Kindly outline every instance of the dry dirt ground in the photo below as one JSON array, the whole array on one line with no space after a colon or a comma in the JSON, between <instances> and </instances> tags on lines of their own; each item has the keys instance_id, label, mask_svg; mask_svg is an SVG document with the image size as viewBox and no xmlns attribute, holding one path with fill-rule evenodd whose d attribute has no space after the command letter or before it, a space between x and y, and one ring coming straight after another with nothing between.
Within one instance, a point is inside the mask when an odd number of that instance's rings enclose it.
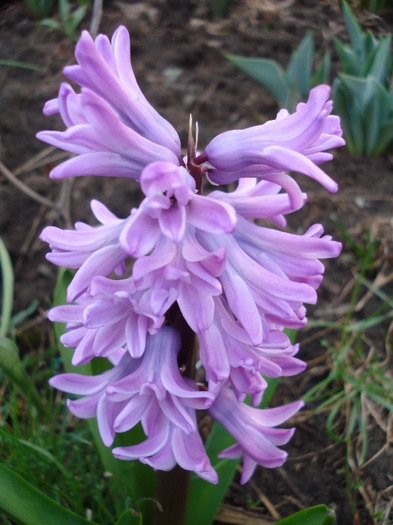
<instances>
[{"instance_id":1,"label":"dry dirt ground","mask_svg":"<svg viewBox=\"0 0 393 525\"><path fill-rule=\"evenodd\" d=\"M139 2L107 0L99 30L110 35L120 23L125 24L131 32L133 66L138 80L149 101L176 127L185 146L189 113L199 122L200 144L205 144L219 132L232 128L242 128L274 117L277 107L271 95L234 68L225 58L226 53L270 57L286 65L292 51L308 30L313 30L318 55L331 46L333 37L346 35L338 1L282 0L232 0L228 17L214 20L209 0L150 0ZM2 170L0 177L0 231L15 264L16 288L15 311L19 311L38 298L39 308L30 328L43 336L49 328L43 319L43 313L50 303L56 271L44 258L46 249L37 237L46 224L65 225L76 220L92 220L88 204L92 197L99 198L120 216L127 213L138 198L138 190L130 180L81 179L68 186L50 181L47 176L51 166L59 160L58 152L47 153L47 147L34 138L38 130L62 126L58 120L45 118L41 112L44 102L56 95L59 83L63 80L62 67L73 62L73 43L60 32L50 32L35 21L21 1L0 4L0 59L26 62L38 66L39 71L15 67L0 67L0 139ZM312 404L298 417L296 434L288 449L290 458L284 467L273 471L258 470L251 483L244 488L234 481L218 520L228 523L258 523L257 518L278 519L307 506L324 503L336 510L339 524L393 523L389 509L393 496L391 429L386 428L386 413L376 407L380 423L370 417L368 461L361 470L356 463L356 438L350 443L352 463L346 473L345 444L331 439L325 431L326 413L311 418ZM333 197L312 182L302 180L302 186L310 193L306 210L291 217L290 228L300 232L313 222L323 222L328 233L342 240L333 220L339 220L353 239L364 244L368 233L378 242L372 278L383 275L383 291L392 297L392 246L393 156L369 160L351 157L343 149L326 169L340 185L340 192ZM301 357L310 363L309 372L280 386L276 402L288 402L296 399L327 374L331 361L326 346L336 346L337 332L313 328L298 335L302 344ZM345 242L342 258L328 264L318 306L309 312L312 319L339 320L345 315L358 268L352 266L350 246ZM389 9L379 17L357 10L360 23L380 33L393 32L393 8ZM62 203L60 212L32 199L13 185L4 174L7 167L24 184L55 203ZM386 337L392 336L388 322L378 326L371 334L370 348L377 353L387 351ZM358 320L372 311L372 298L357 312ZM385 514L387 522L379 521L372 514L379 511ZM344 412L337 425L346 425ZM88 15L81 26L89 28Z\"/></svg>"}]
</instances>

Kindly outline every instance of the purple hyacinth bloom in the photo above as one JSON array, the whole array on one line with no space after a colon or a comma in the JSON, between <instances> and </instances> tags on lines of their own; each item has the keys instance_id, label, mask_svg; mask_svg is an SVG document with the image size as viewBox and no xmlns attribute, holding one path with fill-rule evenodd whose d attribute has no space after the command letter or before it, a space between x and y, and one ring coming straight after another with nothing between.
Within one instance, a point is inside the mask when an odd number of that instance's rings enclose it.
<instances>
[{"instance_id":1,"label":"purple hyacinth bloom","mask_svg":"<svg viewBox=\"0 0 393 525\"><path fill-rule=\"evenodd\" d=\"M52 321L67 323L67 332L61 336L61 341L64 346L75 349L72 361L73 366L89 362L94 356L108 357L117 352L119 348L126 347L132 357L137 358L141 356L145 350L147 333L156 334L164 321L164 315L156 316L150 311L141 309L142 301L138 301L139 297L135 292L135 286L132 278L120 280L113 280L102 277L97 277L92 280L89 295L82 295L74 304L55 307L49 311L48 318Z\"/></svg>"},{"instance_id":2,"label":"purple hyacinth bloom","mask_svg":"<svg viewBox=\"0 0 393 525\"><path fill-rule=\"evenodd\" d=\"M301 191L298 185L294 179L288 175L283 174L276 174L276 183L265 180L259 180L255 178L240 178L235 190L231 192L225 192L216 190L209 194L209 197L230 204L234 209L237 215L245 218L258 219L268 219L281 227L286 227L286 222L285 215L293 212L301 208L305 203L307 199L307 195ZM287 193L280 192L283 188Z\"/></svg>"},{"instance_id":3,"label":"purple hyacinth bloom","mask_svg":"<svg viewBox=\"0 0 393 525\"><path fill-rule=\"evenodd\" d=\"M124 251L137 259L133 268L133 276L138 290L156 290L163 297L171 297L172 302L176 300L184 317L193 330L199 333L207 329L212 321L214 309L212 296L222 294L222 289L217 277L223 270L224 251L220 246L208 251L197 241L197 232L204 231L209 236L232 233L236 225L236 215L234 209L227 203L201 196L195 193L195 182L184 167L179 167L170 163L152 163L141 173L141 187L146 195L139 208L127 220L120 237L120 243ZM152 304L152 311L157 309Z\"/></svg>"},{"instance_id":4,"label":"purple hyacinth bloom","mask_svg":"<svg viewBox=\"0 0 393 525\"><path fill-rule=\"evenodd\" d=\"M317 224L302 236L279 231L259 226L238 216L237 228L232 236L209 236L201 232L198 237L202 245L208 250L213 251L221 247L226 247L226 264L224 272L219 276L229 307L248 334L254 346L269 340L269 322L288 328L299 328L306 323L304 303L314 304L317 298L315 290L321 282L324 268L318 257L336 257L340 252L342 244L332 241L329 236L320 237L324 229Z\"/></svg>"},{"instance_id":5,"label":"purple hyacinth bloom","mask_svg":"<svg viewBox=\"0 0 393 525\"><path fill-rule=\"evenodd\" d=\"M49 382L54 387L62 391L69 393L84 396L79 399L67 401L67 406L74 415L83 419L96 417L100 434L104 444L109 447L113 442L115 436L115 432L113 426L115 419L124 407L126 403L111 403L106 396L106 389L112 382L125 376L135 370L140 364L140 360L136 360L131 358L128 353L123 351L123 356L116 366L100 375L94 376L89 376L73 373L60 374L51 378Z\"/></svg>"},{"instance_id":6,"label":"purple hyacinth bloom","mask_svg":"<svg viewBox=\"0 0 393 525\"><path fill-rule=\"evenodd\" d=\"M173 327L163 326L155 336L148 336L145 353L142 358L141 366L132 373L113 383L106 389L107 397L114 402L128 402L121 412L117 417L114 423L115 430L119 432L127 431L140 421L143 415L147 418L152 403L158 403L159 408L165 415L167 419L187 433L197 432L196 424L188 409L206 409L212 404L214 397L210 392L204 390L200 391L192 381L182 377L179 371L177 360L181 342L178 332Z\"/></svg>"},{"instance_id":7,"label":"purple hyacinth bloom","mask_svg":"<svg viewBox=\"0 0 393 525\"><path fill-rule=\"evenodd\" d=\"M198 431L187 433L164 417L163 413L159 410L156 402L149 407L149 419L142 420L145 430L149 437L143 442L136 445L114 448L113 453L116 458L124 460L133 460L138 459L143 463L150 465L154 469L168 471L174 468L177 464L186 470L194 471L201 478L214 484L218 483L218 476L212 466L204 448L202 440ZM188 407L189 417L197 424L194 411Z\"/></svg>"},{"instance_id":8,"label":"purple hyacinth bloom","mask_svg":"<svg viewBox=\"0 0 393 525\"><path fill-rule=\"evenodd\" d=\"M121 237L122 248L131 256L138 257L148 254L162 235L177 244L182 241L188 227L215 234L220 233L232 233L236 226L236 215L234 209L229 204L197 194L195 181L184 167L180 167L170 163L163 162L151 164L143 170L140 181L142 190L146 196L139 208L128 220Z\"/></svg>"},{"instance_id":9,"label":"purple hyacinth bloom","mask_svg":"<svg viewBox=\"0 0 393 525\"><path fill-rule=\"evenodd\" d=\"M200 154L190 132L187 155L182 157L179 136L172 126L151 107L138 86L130 62L130 42L127 30L121 25L110 40L101 34L94 41L85 30L76 46L77 65L65 67L64 74L82 88L78 94L66 82L60 86L59 95L44 106L45 115L60 114L66 127L65 131L42 131L37 138L77 155L52 169L51 178L91 175L129 177L138 182L145 198L122 220L97 201L90 203L99 226L77 222L73 231L47 226L40 236L52 249L46 258L55 264L77 270L67 291L68 304L50 309L49 320L66 323L67 332L60 338L64 346L74 349L72 365L88 363L96 356L107 359L113 367L98 376L63 374L51 379L53 387L83 397L68 402L71 412L81 417L96 417L103 442L110 447L116 434L125 432L140 423L145 433L145 441L112 450L119 459L138 459L158 470L169 470L177 464L214 484L218 481L199 435L197 411L206 411L228 429L238 443L221 453L220 457L243 458L242 484L250 478L257 464L271 468L284 464L286 453L278 447L289 441L294 429L275 429L301 408L302 401L278 408L260 410L242 403L248 395L255 408L260 404L267 384L265 377L291 376L304 371L305 363L296 357L299 347L291 344L283 329L303 327L307 321L305 304L315 304L324 269L321 259L337 256L342 248L316 223L302 235L285 232L286 215L301 209L308 199L295 180L284 171L296 171L315 179L333 193L338 185L317 166L332 157L326 150L344 145L338 117L331 115L330 87L322 85L311 90L308 102L299 104L293 115L282 109L276 119L260 126L221 133ZM204 180L220 184L238 181L237 188L228 192L216 189L204 195ZM263 226L253 220L264 220Z\"/></svg>"},{"instance_id":10,"label":"purple hyacinth bloom","mask_svg":"<svg viewBox=\"0 0 393 525\"><path fill-rule=\"evenodd\" d=\"M67 292L67 301L72 302L87 290L94 276L109 275L114 271L120 275L124 273L124 261L127 255L121 247L119 241L119 237L125 221L112 214L100 201L92 200L91 207L93 213L102 226L95 227L79 222L75 224L75 231L65 230L50 226L45 228L40 236L41 240L48 243L52 251L45 257L56 265L78 270Z\"/></svg>"},{"instance_id":11,"label":"purple hyacinth bloom","mask_svg":"<svg viewBox=\"0 0 393 525\"><path fill-rule=\"evenodd\" d=\"M136 81L130 62L130 46L128 30L121 25L114 34L111 44L106 36L98 35L94 42L87 31L83 31L76 47L75 54L79 65L67 66L64 70L65 75L82 87L82 94L76 94L68 84L61 84L58 98L47 102L44 109L46 115L60 114L67 128L64 132L52 131L41 131L36 136L42 141L79 155L52 169L51 177L55 179L76 176L89 175L130 177L137 180L143 168L153 161L168 161L179 164L181 154L179 137L173 127L147 102Z\"/></svg>"},{"instance_id":12,"label":"purple hyacinth bloom","mask_svg":"<svg viewBox=\"0 0 393 525\"><path fill-rule=\"evenodd\" d=\"M243 401L247 395L252 396L252 403L255 407L260 404L262 396L267 384L262 375L269 377L293 376L301 372L307 367L304 362L294 357L298 351L298 345L291 345L288 336L282 331L271 328L269 336L269 341L258 346L254 346L246 332L236 321L222 302L222 300L216 299L215 318L214 322L209 329L198 335L200 359L206 371L206 378L209 383L209 390L216 391L217 384L225 384L228 380L239 401Z\"/></svg>"},{"instance_id":13,"label":"purple hyacinth bloom","mask_svg":"<svg viewBox=\"0 0 393 525\"><path fill-rule=\"evenodd\" d=\"M274 427L283 423L297 412L304 404L301 400L285 406L266 409L257 409L238 402L234 394L229 388L221 390L214 403L209 409L209 414L223 425L236 440L236 444L220 452L219 457L234 459L243 457L243 469L241 477L241 485L249 480L258 464L268 468L273 468L283 465L288 454L277 447L287 443L296 429L278 429Z\"/></svg>"},{"instance_id":14,"label":"purple hyacinth bloom","mask_svg":"<svg viewBox=\"0 0 393 525\"><path fill-rule=\"evenodd\" d=\"M299 103L295 112L291 115L284 109L279 112L275 120L242 130L233 130L222 133L213 139L205 148L206 159L214 168L209 174L210 179L216 183L223 184L235 181L242 177L256 177L274 181L276 174L289 170L305 174L318 181L331 192L337 191L337 184L316 165L333 158L326 150L344 145L339 117L330 114L333 106L329 100L330 86L320 85L311 90L307 103Z\"/></svg>"}]
</instances>

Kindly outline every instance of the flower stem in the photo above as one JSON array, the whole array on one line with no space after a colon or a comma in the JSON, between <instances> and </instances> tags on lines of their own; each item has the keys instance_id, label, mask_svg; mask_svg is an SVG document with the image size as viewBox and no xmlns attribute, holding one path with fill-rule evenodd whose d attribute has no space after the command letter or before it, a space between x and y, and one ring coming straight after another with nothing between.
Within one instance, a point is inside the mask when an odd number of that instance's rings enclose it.
<instances>
[{"instance_id":1,"label":"flower stem","mask_svg":"<svg viewBox=\"0 0 393 525\"><path fill-rule=\"evenodd\" d=\"M168 472L162 471L157 471L156 493L155 498L159 503L161 508L154 511L153 516L153 525L183 525L185 521L190 480L190 476L191 472L185 470L177 465L174 469Z\"/></svg>"},{"instance_id":2,"label":"flower stem","mask_svg":"<svg viewBox=\"0 0 393 525\"><path fill-rule=\"evenodd\" d=\"M178 465L169 472L161 471L157 471L157 477L155 498L159 504L159 508L156 508L153 514L153 525L183 525L185 521L191 472L183 469ZM195 335L183 317L176 302L166 314L166 322L178 330L181 336L182 344L179 354L178 362L182 375L193 378L195 374L195 358L194 345Z\"/></svg>"}]
</instances>

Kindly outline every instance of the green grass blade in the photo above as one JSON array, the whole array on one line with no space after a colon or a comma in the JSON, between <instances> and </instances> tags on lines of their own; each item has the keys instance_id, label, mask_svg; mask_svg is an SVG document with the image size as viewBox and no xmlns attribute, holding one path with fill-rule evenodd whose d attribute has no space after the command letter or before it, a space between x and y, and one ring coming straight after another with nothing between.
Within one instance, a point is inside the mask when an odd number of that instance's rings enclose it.
<instances>
[{"instance_id":1,"label":"green grass blade","mask_svg":"<svg viewBox=\"0 0 393 525\"><path fill-rule=\"evenodd\" d=\"M138 513L136 513L132 510L130 509L120 516L120 518L116 521L116 525L142 525L143 521L142 518L142 514Z\"/></svg>"},{"instance_id":2,"label":"green grass blade","mask_svg":"<svg viewBox=\"0 0 393 525\"><path fill-rule=\"evenodd\" d=\"M22 439L16 439L19 443L35 452L37 454L41 456L50 463L54 465L61 473L64 477L70 477L71 475L61 462L52 454L44 448L40 446Z\"/></svg>"},{"instance_id":3,"label":"green grass blade","mask_svg":"<svg viewBox=\"0 0 393 525\"><path fill-rule=\"evenodd\" d=\"M13 60L1 59L0 62L0 66L15 67L36 71L40 71L40 72L44 71L44 68L35 64L18 61Z\"/></svg>"},{"instance_id":4,"label":"green grass blade","mask_svg":"<svg viewBox=\"0 0 393 525\"><path fill-rule=\"evenodd\" d=\"M47 496L4 465L0 464L0 508L12 517L25 525L41 525L44 523L50 524L73 525L98 525L93 522L87 520L63 507Z\"/></svg>"}]
</instances>

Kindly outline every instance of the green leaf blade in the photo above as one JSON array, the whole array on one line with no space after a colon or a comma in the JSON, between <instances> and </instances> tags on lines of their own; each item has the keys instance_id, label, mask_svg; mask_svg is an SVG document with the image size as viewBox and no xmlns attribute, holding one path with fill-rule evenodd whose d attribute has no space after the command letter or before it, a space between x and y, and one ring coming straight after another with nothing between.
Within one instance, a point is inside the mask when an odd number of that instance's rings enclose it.
<instances>
[{"instance_id":1,"label":"green leaf blade","mask_svg":"<svg viewBox=\"0 0 393 525\"><path fill-rule=\"evenodd\" d=\"M324 505L320 505L308 508L294 514L277 522L276 525L333 525L335 521L335 516L333 511Z\"/></svg>"},{"instance_id":2,"label":"green leaf blade","mask_svg":"<svg viewBox=\"0 0 393 525\"><path fill-rule=\"evenodd\" d=\"M0 464L0 508L12 517L25 525L42 525L42 523L68 525L99 525L94 522L88 520L63 507L26 481L20 476L8 468L4 465Z\"/></svg>"},{"instance_id":3,"label":"green leaf blade","mask_svg":"<svg viewBox=\"0 0 393 525\"><path fill-rule=\"evenodd\" d=\"M286 77L284 72L280 65L271 60L262 58L250 58L234 55L227 55L226 58L241 70L267 89L268 89L281 105L286 106L290 90L286 81Z\"/></svg>"}]
</instances>

